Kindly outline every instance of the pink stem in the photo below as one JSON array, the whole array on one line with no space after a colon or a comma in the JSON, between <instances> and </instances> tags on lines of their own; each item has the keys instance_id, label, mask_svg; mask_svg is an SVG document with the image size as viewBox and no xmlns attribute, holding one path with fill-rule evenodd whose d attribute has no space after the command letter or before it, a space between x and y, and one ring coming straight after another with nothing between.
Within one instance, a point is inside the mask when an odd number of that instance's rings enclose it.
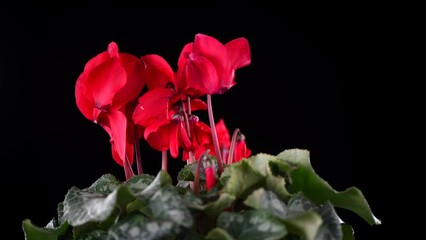
<instances>
[{"instance_id":1,"label":"pink stem","mask_svg":"<svg viewBox=\"0 0 426 240\"><path fill-rule=\"evenodd\" d=\"M141 157L140 147L138 135L138 130L136 126L135 127L135 151L136 159L137 169L138 175L144 174L143 173L143 171Z\"/></svg>"},{"instance_id":2,"label":"pink stem","mask_svg":"<svg viewBox=\"0 0 426 240\"><path fill-rule=\"evenodd\" d=\"M162 170L163 170L167 171L168 165L168 155L167 150L163 151L162 152Z\"/></svg>"},{"instance_id":3,"label":"pink stem","mask_svg":"<svg viewBox=\"0 0 426 240\"><path fill-rule=\"evenodd\" d=\"M192 141L189 121L187 112L186 111L184 102L182 102L182 106L184 110L184 115L185 125L187 132L188 139L190 140L190 141L192 145ZM190 157L188 163L190 164L195 162L194 153L193 155L192 151L189 151L189 155ZM190 105L188 102L188 107L190 107ZM190 110L188 110L188 111L190 115ZM188 99L189 101L189 96Z\"/></svg>"},{"instance_id":4,"label":"pink stem","mask_svg":"<svg viewBox=\"0 0 426 240\"><path fill-rule=\"evenodd\" d=\"M234 155L236 144L237 136L240 131L238 128L236 129L235 129L232 136L230 148L227 162L228 165L232 163L233 161Z\"/></svg>"},{"instance_id":5,"label":"pink stem","mask_svg":"<svg viewBox=\"0 0 426 240\"><path fill-rule=\"evenodd\" d=\"M123 166L125 174L126 180L127 180L133 177L134 176L136 175L134 174L129 161L128 157L126 155L126 160L124 161Z\"/></svg>"},{"instance_id":6,"label":"pink stem","mask_svg":"<svg viewBox=\"0 0 426 240\"><path fill-rule=\"evenodd\" d=\"M198 195L200 186L200 174L201 162L203 161L203 157L202 157L198 160L196 170L194 178L194 189L193 189L195 194Z\"/></svg>"},{"instance_id":7,"label":"pink stem","mask_svg":"<svg viewBox=\"0 0 426 240\"><path fill-rule=\"evenodd\" d=\"M217 159L219 174L223 172L223 168L222 157L220 149L219 144L217 133L215 126L214 116L213 115L212 104L211 95L209 94L207 94L207 98L208 110L209 120L212 133L213 141Z\"/></svg>"}]
</instances>

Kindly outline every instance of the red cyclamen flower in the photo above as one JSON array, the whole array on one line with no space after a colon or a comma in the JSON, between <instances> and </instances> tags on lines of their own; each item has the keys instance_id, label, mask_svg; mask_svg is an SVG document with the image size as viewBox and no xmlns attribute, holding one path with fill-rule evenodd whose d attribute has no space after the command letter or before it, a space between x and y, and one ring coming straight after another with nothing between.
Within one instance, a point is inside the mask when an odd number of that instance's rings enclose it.
<instances>
[{"instance_id":1,"label":"red cyclamen flower","mask_svg":"<svg viewBox=\"0 0 426 240\"><path fill-rule=\"evenodd\" d=\"M196 34L194 42L186 45L182 51L178 61L178 76L185 81L189 87L207 94L222 94L236 84L234 80L235 76L235 71L240 68L251 64L251 57L250 48L248 42L245 38L238 38L229 42L224 45L214 38L203 34Z\"/></svg>"},{"instance_id":2,"label":"red cyclamen flower","mask_svg":"<svg viewBox=\"0 0 426 240\"><path fill-rule=\"evenodd\" d=\"M126 158L126 148L129 148L127 138L129 116L124 108L128 104L132 104L142 90L145 83L142 73L143 67L142 62L135 56L125 53L120 53L116 42L111 42L108 46L107 51L101 53L89 60L85 66L84 70L80 75L76 83L75 90L75 94L77 106L82 113L86 118L99 124L107 131L110 136L113 149L113 155L118 164L123 165L123 162ZM129 158L130 162L134 159Z\"/></svg>"},{"instance_id":3,"label":"red cyclamen flower","mask_svg":"<svg viewBox=\"0 0 426 240\"><path fill-rule=\"evenodd\" d=\"M222 154L223 159L228 159L231 146L230 135L228 130L223 119L220 119L216 125L217 134L218 134L219 143L221 148ZM235 140L235 145L233 154L232 159L232 163L237 162L244 158L248 158L251 154L251 150L247 148L244 135L243 136L240 132Z\"/></svg>"}]
</instances>

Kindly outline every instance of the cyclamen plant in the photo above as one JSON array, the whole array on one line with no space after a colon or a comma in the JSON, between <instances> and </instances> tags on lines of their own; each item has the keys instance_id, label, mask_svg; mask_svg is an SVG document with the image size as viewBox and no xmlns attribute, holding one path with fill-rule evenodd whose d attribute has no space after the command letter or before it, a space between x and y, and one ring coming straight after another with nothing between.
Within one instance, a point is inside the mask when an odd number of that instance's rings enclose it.
<instances>
[{"instance_id":1,"label":"cyclamen plant","mask_svg":"<svg viewBox=\"0 0 426 240\"><path fill-rule=\"evenodd\" d=\"M211 96L223 94L235 85L235 71L250 64L251 58L249 43L246 38L238 38L223 44L213 37L196 33L194 41L184 46L178 59L177 72L159 55L151 54L140 57L120 52L116 42L109 43L107 50L95 56L87 62L75 85L76 106L86 118L101 126L109 135L113 160L124 169L125 181L121 182L110 174L105 174L89 187L82 189L72 187L58 206L58 215L44 227L39 227L24 219L23 228L26 239L267 239L353 239L353 229L338 217L335 207L351 210L370 224L381 224L373 215L367 202L359 189L352 187L342 192L338 192L316 174L310 165L309 151L300 149L289 149L275 156L263 153L251 156L251 150L246 146L245 137L239 129L235 129L231 135L222 119L215 121ZM139 143L143 138L152 148L161 152L162 168L156 176L144 173ZM178 183L174 185L167 168L169 155L173 158L180 158L188 164L178 174ZM202 121L197 115L197 111L208 111L208 124ZM136 164L137 174L133 172Z\"/></svg>"}]
</instances>

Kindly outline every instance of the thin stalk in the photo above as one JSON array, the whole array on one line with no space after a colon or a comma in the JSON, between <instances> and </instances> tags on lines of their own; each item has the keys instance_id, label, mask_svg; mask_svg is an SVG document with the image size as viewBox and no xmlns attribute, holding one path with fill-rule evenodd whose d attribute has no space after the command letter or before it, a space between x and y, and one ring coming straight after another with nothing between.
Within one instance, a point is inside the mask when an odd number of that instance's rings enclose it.
<instances>
[{"instance_id":1,"label":"thin stalk","mask_svg":"<svg viewBox=\"0 0 426 240\"><path fill-rule=\"evenodd\" d=\"M168 155L167 150L163 151L162 152L162 170L165 170L167 173L168 163Z\"/></svg>"},{"instance_id":2,"label":"thin stalk","mask_svg":"<svg viewBox=\"0 0 426 240\"><path fill-rule=\"evenodd\" d=\"M209 94L207 94L207 98L208 112L209 120L212 133L213 141L214 146L217 158L217 159L219 174L223 172L223 168L222 155L220 150L218 138L215 126L214 116L213 115L212 104L211 95Z\"/></svg>"},{"instance_id":3,"label":"thin stalk","mask_svg":"<svg viewBox=\"0 0 426 240\"><path fill-rule=\"evenodd\" d=\"M184 102L182 100L182 109L183 107L185 125L187 133L188 138L192 144L192 138L189 121L188 115L186 111ZM194 163L195 161L194 155L192 151L189 151L189 161L186 162L189 164ZM190 109L190 105L188 102L188 109ZM188 110L188 111L190 115L190 110ZM189 100L189 97L188 98Z\"/></svg>"},{"instance_id":4,"label":"thin stalk","mask_svg":"<svg viewBox=\"0 0 426 240\"><path fill-rule=\"evenodd\" d=\"M138 130L136 125L135 127L135 134L134 132L135 138L134 142L135 141L134 145L135 151L136 160L138 176L139 175L143 174L143 171L141 157L140 147L138 135Z\"/></svg>"},{"instance_id":5,"label":"thin stalk","mask_svg":"<svg viewBox=\"0 0 426 240\"><path fill-rule=\"evenodd\" d=\"M228 165L232 163L233 161L234 155L236 144L238 133L241 131L238 129L239 128L235 129L232 136L230 148L227 162Z\"/></svg>"},{"instance_id":6,"label":"thin stalk","mask_svg":"<svg viewBox=\"0 0 426 240\"><path fill-rule=\"evenodd\" d=\"M188 109L187 112L188 110L188 115L191 115L191 107L190 96L187 96L187 101Z\"/></svg>"},{"instance_id":7,"label":"thin stalk","mask_svg":"<svg viewBox=\"0 0 426 240\"><path fill-rule=\"evenodd\" d=\"M193 192L194 190L195 195L197 195L199 194L200 184L200 174L201 162L203 161L203 157L202 157L198 160L195 174L194 179Z\"/></svg>"},{"instance_id":8,"label":"thin stalk","mask_svg":"<svg viewBox=\"0 0 426 240\"><path fill-rule=\"evenodd\" d=\"M123 164L123 166L125 174L126 180L130 179L131 178L135 175L131 167L128 157L126 155L126 158Z\"/></svg>"}]
</instances>

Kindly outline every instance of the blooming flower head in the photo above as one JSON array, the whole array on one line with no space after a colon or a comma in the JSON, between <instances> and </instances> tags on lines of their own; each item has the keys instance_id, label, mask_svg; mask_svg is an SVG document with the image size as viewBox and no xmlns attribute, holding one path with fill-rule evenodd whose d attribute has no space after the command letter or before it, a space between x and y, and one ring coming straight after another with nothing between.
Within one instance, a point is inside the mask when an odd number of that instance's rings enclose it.
<instances>
[{"instance_id":1,"label":"blooming flower head","mask_svg":"<svg viewBox=\"0 0 426 240\"><path fill-rule=\"evenodd\" d=\"M120 53L116 42L112 42L108 45L108 49L89 60L85 66L83 71L78 78L75 87L75 94L77 107L86 118L99 124L107 131L111 138L111 142L113 147L113 155L118 164L123 165L123 162L126 158L127 133L130 119L126 109L126 104L131 104L137 97L144 86L145 82L142 73L143 66L141 61L135 56L125 53Z\"/></svg>"},{"instance_id":2,"label":"blooming flower head","mask_svg":"<svg viewBox=\"0 0 426 240\"><path fill-rule=\"evenodd\" d=\"M189 87L199 91L205 94L221 94L228 90L235 85L235 71L240 68L251 64L251 57L250 48L248 42L245 38L238 38L229 42L224 45L215 38L202 34L196 34L194 42L187 44L182 51L178 61L178 76L183 79Z\"/></svg>"}]
</instances>

